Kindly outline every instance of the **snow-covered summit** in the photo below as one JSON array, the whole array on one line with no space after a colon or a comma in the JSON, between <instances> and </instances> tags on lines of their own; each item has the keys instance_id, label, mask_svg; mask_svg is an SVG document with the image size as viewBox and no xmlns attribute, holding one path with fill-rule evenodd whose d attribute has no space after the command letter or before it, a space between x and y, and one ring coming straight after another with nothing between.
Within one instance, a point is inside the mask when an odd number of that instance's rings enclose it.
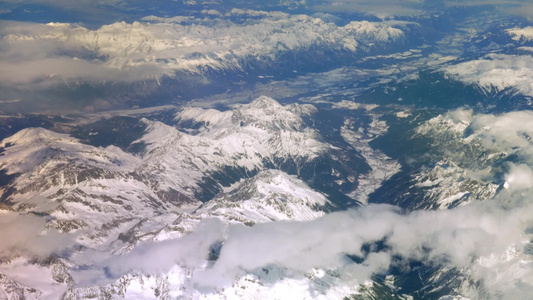
<instances>
[{"instance_id":1,"label":"snow-covered summit","mask_svg":"<svg viewBox=\"0 0 533 300\"><path fill-rule=\"evenodd\" d=\"M76 165L115 172L125 172L133 170L138 163L139 159L115 146L110 146L106 148L95 147L81 143L78 139L73 138L68 135L58 133L42 128L27 128L0 142L0 148L4 148L3 154L0 158L0 168L6 169L9 174L22 173L26 181L31 177L35 180L39 177L32 177L30 176L40 176L48 170L56 168L61 165L71 164L67 167L74 169ZM52 173L46 175L48 181L62 174L59 172L56 174ZM35 183L28 182L29 185L35 185Z\"/></svg>"},{"instance_id":2,"label":"snow-covered summit","mask_svg":"<svg viewBox=\"0 0 533 300\"><path fill-rule=\"evenodd\" d=\"M302 221L314 219L325 214L324 210L328 205L332 205L324 195L311 189L302 181L294 177L278 170L266 170L249 179L236 183L237 187L219 195L202 206L196 212L204 217L215 216L226 219L230 222L238 222L246 224L251 224L284 220L298 220Z\"/></svg>"},{"instance_id":3,"label":"snow-covered summit","mask_svg":"<svg viewBox=\"0 0 533 300\"><path fill-rule=\"evenodd\" d=\"M179 122L190 121L197 123L203 122L205 127L212 129L216 129L217 127L226 128L229 126L236 127L243 127L250 126L259 127L269 131L280 130L285 130L296 131L301 130L306 126L301 116L310 116L318 111L314 106L307 104L300 105L294 104L284 106L272 98L265 96L261 96L247 104L241 104L233 106L231 111L220 111L212 109L190 108L186 108L177 114L176 118Z\"/></svg>"}]
</instances>

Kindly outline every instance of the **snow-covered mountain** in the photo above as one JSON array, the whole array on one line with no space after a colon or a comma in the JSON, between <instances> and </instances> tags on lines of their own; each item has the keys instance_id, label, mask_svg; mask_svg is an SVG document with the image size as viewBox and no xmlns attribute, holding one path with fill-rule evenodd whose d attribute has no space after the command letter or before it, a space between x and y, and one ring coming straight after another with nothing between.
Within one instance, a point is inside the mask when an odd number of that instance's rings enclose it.
<instances>
[{"instance_id":1,"label":"snow-covered mountain","mask_svg":"<svg viewBox=\"0 0 533 300\"><path fill-rule=\"evenodd\" d=\"M157 178L157 190L174 190L189 197L195 197L204 201L209 199L236 181L254 174L260 170L274 168L296 175L307 181L313 181L317 184L328 181L327 187L349 193L357 187L357 179L360 173L365 173L368 169L364 160L353 147L342 149L328 142L309 121L317 111L314 106L293 104L284 106L271 98L262 96L248 104L238 105L227 111L189 107L185 108L176 115L176 127L169 126L159 122L146 121L148 125L147 132L138 142L146 146L142 156L145 162L140 172L146 177Z\"/></svg>"},{"instance_id":2,"label":"snow-covered mountain","mask_svg":"<svg viewBox=\"0 0 533 300\"><path fill-rule=\"evenodd\" d=\"M62 233L81 234L77 243L89 247L106 247L111 243L124 231L146 219L150 219L177 209L184 205L178 201L162 201L134 172L141 162L141 159L123 151L119 148L114 146L103 148L83 144L78 140L65 135L38 128L28 128L3 141L4 152L0 159L0 165L4 171L12 177L3 190L2 200L9 208L22 214L29 213L40 216L46 220L46 228L57 230Z\"/></svg>"},{"instance_id":3,"label":"snow-covered mountain","mask_svg":"<svg viewBox=\"0 0 533 300\"><path fill-rule=\"evenodd\" d=\"M144 219L182 208L200 206L199 200L206 201L241 179L251 177L261 170L276 167L295 174L306 171L318 161L335 157L338 149L324 141L319 132L305 124L303 117L312 115L317 110L309 105L297 105L283 106L271 98L261 97L249 104L236 106L233 110L223 112L211 109L185 108L176 115L177 128L154 121L143 120L147 126L145 135L134 144L141 143L145 146L143 152L138 155L130 154L115 146L97 147L85 144L70 136L39 128L26 129L2 141L3 154L0 158L0 166L8 181L2 191L2 201L9 204L10 209L18 211L31 211L48 215L52 220L46 226L65 232L71 232L81 229L91 229L90 239L114 236ZM200 128L189 133L178 130L185 122ZM337 176L348 170L345 165L338 165L340 169ZM308 179L321 175L302 174L301 178ZM355 175L352 179L355 188L357 183ZM320 205L326 205L323 198Z\"/></svg>"},{"instance_id":4,"label":"snow-covered mountain","mask_svg":"<svg viewBox=\"0 0 533 300\"><path fill-rule=\"evenodd\" d=\"M93 249L112 251L116 253L127 253L136 243L153 242L179 238L193 231L203 219L218 218L226 223L242 224L249 226L258 223L287 220L310 220L324 215L324 206L331 205L323 195L312 190L299 179L276 170L269 170L238 183L230 192L222 194L193 211L163 215L147 211L136 211L137 217L142 219L130 220L125 227L118 223L111 226L113 231L117 231L121 234L112 234L116 240L109 244L100 238L91 243ZM23 258L3 265L0 269L5 283L6 295L24 295L28 300L35 295L35 299L50 299L50 287L55 285L58 292L65 293L62 299L79 299L102 298L119 296L127 298L159 299L182 296L190 297L195 296L217 299L230 296L247 295L254 290L256 295L283 295L290 289L299 288L294 293L306 292L302 288L311 283L323 288L326 296L336 292L345 295L345 288L336 291L327 288L329 284L341 284L339 280L319 270L312 276L308 274L297 279L288 278L278 283L276 288L270 289L260 282L284 277L287 271L274 267L264 270L264 274L249 275L239 279L232 288L219 291L206 293L196 289L190 282L190 270L184 267L176 266L164 274L153 276L148 274L130 273L122 276L113 283L91 287L79 287L71 277L65 263L71 268L80 268L71 262L49 262L39 266L32 267L35 274L51 279L45 284L36 285L34 281L22 280L18 284L22 264L27 264ZM78 219L89 222L106 215L96 216L87 211L84 215L77 215ZM86 250L80 249L74 257L83 257L92 253L84 254ZM105 233L103 227L89 230L96 233ZM127 215L120 211L114 211L114 216ZM57 273L53 278L48 274ZM54 215L59 221L61 216ZM29 284L28 288L22 284ZM83 243L83 238L78 243ZM314 298L310 293L309 298Z\"/></svg>"},{"instance_id":5,"label":"snow-covered mountain","mask_svg":"<svg viewBox=\"0 0 533 300\"><path fill-rule=\"evenodd\" d=\"M314 191L299 179L277 170L266 170L249 179L236 183L237 187L230 189L227 193L223 192L197 209L195 213L200 215L204 218L216 216L230 221L234 221L249 225L259 222L263 222L287 220L297 220L302 221L314 219L325 214L334 205L322 194Z\"/></svg>"},{"instance_id":6,"label":"snow-covered mountain","mask_svg":"<svg viewBox=\"0 0 533 300\"><path fill-rule=\"evenodd\" d=\"M90 82L115 81L130 82L161 78L164 74L174 78L176 72L188 74L202 74L214 71L250 70L250 68L289 63L293 60L283 57L309 56L311 50L319 55L325 51L330 52L355 54L402 44L406 38L406 33L383 22L353 21L341 27L316 17L273 12L234 10L222 19L208 14L203 17L194 18L189 16L165 18L152 16L132 23L119 22L103 26L94 30L67 23L29 24L7 24L0 33L2 45L11 49L3 55L20 58L21 52L16 49L30 45L56 45L44 47L47 52L40 51L39 57L46 56L46 64L40 63L38 70L32 72L34 57L28 55L28 59L17 64L18 73L0 77L2 81L19 82L30 73L33 79L50 80L57 78L68 80L86 80ZM69 68L55 68L58 63L69 64ZM239 19L246 18L248 22L231 22L231 18ZM109 72L115 75L101 77ZM2 66L8 69L12 66Z\"/></svg>"},{"instance_id":7,"label":"snow-covered mountain","mask_svg":"<svg viewBox=\"0 0 533 300\"><path fill-rule=\"evenodd\" d=\"M533 98L533 85L530 78L533 72L533 58L529 55L490 54L480 59L473 60L446 67L445 72L454 78L469 84L476 84L487 93L503 91L509 89L516 93L520 93Z\"/></svg>"},{"instance_id":8,"label":"snow-covered mountain","mask_svg":"<svg viewBox=\"0 0 533 300\"><path fill-rule=\"evenodd\" d=\"M441 114L422 122L412 130L412 135L406 137L414 141L424 141L423 147L431 147L429 151L412 166L406 166L402 172L398 173L380 189L379 199L395 199L391 202L410 209L447 209L466 204L472 201L481 201L493 198L503 186L503 177L506 162L512 159L512 154L486 145L473 130L472 125L472 110L459 109L446 114Z\"/></svg>"},{"instance_id":9,"label":"snow-covered mountain","mask_svg":"<svg viewBox=\"0 0 533 300\"><path fill-rule=\"evenodd\" d=\"M118 254L127 252L137 243L162 241L179 238L193 231L203 219L217 218L228 224L242 224L249 226L259 223L286 220L311 220L325 214L324 209L333 206L323 195L311 189L301 180L277 170L266 170L251 178L243 180L193 211L179 213L177 208L173 213L162 214L157 211L141 210L133 210L135 217L131 216L122 226L120 221L128 216L128 212L115 209L109 213L110 206L100 210L98 204L104 200L126 201L119 195L80 195L86 203L90 202L99 213L91 213L91 207L78 207L78 211L67 205L60 209L67 216L81 220L81 228L60 227L63 231L75 230L92 232L88 235L92 242L87 246L100 251L112 251ZM22 281L31 287L21 285L8 276L17 279L23 260L4 264L0 270L4 275L5 287L10 290L6 294L24 294L29 300L35 293L35 299L48 299L49 286L55 285L59 291L65 292L62 299L82 299L114 297L153 299L162 299L181 296L190 297L196 296L216 299L249 295L266 296L284 295L289 292L305 295L307 285L315 285L325 299L334 295L341 296L356 291L344 284L336 277L319 270L293 278L294 274L288 277L287 271L274 266L265 270L260 274L252 274L238 279L232 288L207 293L197 289L192 284L188 268L176 266L166 273L154 276L146 274L129 273L110 284L91 287L78 287L70 276L67 268L60 262L46 263L39 267L34 267L34 273L46 278L55 269L59 278L67 277L66 282L53 279L46 285L33 285L32 281ZM93 224L103 219L108 215L117 217L112 225L108 223L96 229ZM50 215L55 219L47 224L58 222L63 224L62 216L53 211ZM273 288L267 288L264 283L286 277ZM80 249L74 257L84 257L84 250ZM130 195L139 193L131 187L127 190ZM71 268L79 268L72 262L65 262ZM105 239L106 228L112 237ZM112 186L115 192L121 190L119 186ZM138 199L135 204L142 204L145 199ZM315 298L314 294L308 294L307 299ZM84 235L77 243L83 245ZM61 270L56 270L58 266L63 266Z\"/></svg>"},{"instance_id":10,"label":"snow-covered mountain","mask_svg":"<svg viewBox=\"0 0 533 300\"><path fill-rule=\"evenodd\" d=\"M170 125L146 119L140 121L146 129L142 137L131 144L138 151L128 152L116 146L97 147L67 135L40 128L27 128L1 142L0 168L5 181L2 191L2 208L14 216L30 214L46 234L59 234L69 237L65 245L48 246L46 251L68 251L70 258L41 262L34 269L44 277L55 271L61 280L52 279L40 288L29 281L16 281L23 260L4 264L0 271L9 289L6 293L30 295L33 287L36 299L46 298L47 286L56 286L60 290L67 290L66 299L86 298L134 292L136 281L150 280L144 275L130 273L108 286L85 288L74 285L81 277L72 278L70 269L81 269L92 252L126 254L140 244L181 238L194 231L203 220L215 218L227 223L248 225L285 220L310 221L338 208L339 204L329 200L327 195L311 188L303 180L315 183L333 177L341 182L330 187L348 191L356 189L359 173L350 164L365 162L354 148L340 149L332 144L309 121L318 110L313 106L293 104L284 106L269 97L261 97L248 104L236 105L225 111L188 107L179 110ZM289 271L273 267L266 273L238 279L238 285L256 289L258 293L282 293L283 289L311 284L344 286L339 280L317 269L318 275L300 274L297 279L287 279L279 283L281 290L267 291L260 282ZM186 285L187 280L177 283L173 272L188 273L187 268L178 267L157 280L153 283L169 286ZM240 288L212 295L239 294ZM38 240L39 233L28 230ZM346 293L334 289L326 293ZM203 294L191 286L192 293ZM33 256L32 251L22 255Z\"/></svg>"},{"instance_id":11,"label":"snow-covered mountain","mask_svg":"<svg viewBox=\"0 0 533 300\"><path fill-rule=\"evenodd\" d=\"M532 76L533 30L528 1L459 4L439 1L324 1L277 0L257 1L210 1L180 0L168 1L76 1L10 1L0 11L0 283L0 299L500 299L529 299L533 289L533 207L530 197L533 190L533 99Z\"/></svg>"},{"instance_id":12,"label":"snow-covered mountain","mask_svg":"<svg viewBox=\"0 0 533 300\"><path fill-rule=\"evenodd\" d=\"M99 147L85 143L68 135L37 128L26 129L2 141L0 161L4 177L8 179L3 196L4 214L36 224L16 227L36 237L29 239L42 252L63 253L60 258L38 259L36 253L22 251L19 258L10 258L0 265L6 295L24 295L28 298L46 299L62 293L64 299L121 298L165 299L178 297L220 299L236 297L276 298L292 293L306 299L374 296L393 291L413 272L402 273L395 269L383 285L379 279L367 280L373 272L385 272L390 263L387 252L381 252L379 244L362 246L362 253L341 256L342 267L289 268L283 264L268 264L260 268L244 267L223 275L217 274L228 260L227 246L236 241L226 238L251 228L261 230L263 224L287 224L297 234L311 222L326 222L327 212L338 209L337 201L315 184L324 176L336 176L339 181L362 180L364 191L351 190L350 195L363 198L383 183L390 184L396 175L403 175L396 162L379 151L372 152L371 141L388 130L386 122L379 120L378 109L362 126L352 117L339 121L338 133L351 146L340 149L334 135L327 135L317 118L320 110L310 105L282 105L269 97L261 97L248 104L235 105L226 110L186 107L177 111L174 119L159 121L140 119L146 131L130 145ZM518 141L523 143L523 132L529 132L525 123L517 131L517 140L510 144L490 144L490 137L498 133L498 124L510 118L528 119L529 114L504 116L492 122L467 110L458 110L423 121L411 132L434 141L432 147L445 151L455 149L452 153L435 151L433 157L447 157L428 168L421 168L410 174L408 190L399 189L395 192L421 196L409 208L449 208L491 198L501 189L523 188L525 183L516 184L505 169L498 169ZM435 294L458 293L461 280L453 267L447 267L441 272L431 268L423 269L430 278L422 284L434 287ZM380 208L371 217L360 215L354 219L361 227L346 226L364 236L374 233L363 222L380 222ZM370 173L359 173L345 163L348 155L364 157L372 168ZM305 173L307 166L327 158L328 172ZM43 244L42 234L63 236L67 239L55 247ZM20 275L30 269L44 279L39 281L25 279ZM211 187L212 195L201 200L193 191ZM404 112L393 114L398 118L416 118ZM356 268L361 277L351 278L350 268ZM213 278L216 287L205 286L207 278ZM224 255L223 263L218 263L219 255ZM341 217L337 226L346 224ZM465 271L478 267L477 262ZM286 160L301 163L289 165ZM340 190L341 184L330 186Z\"/></svg>"}]
</instances>

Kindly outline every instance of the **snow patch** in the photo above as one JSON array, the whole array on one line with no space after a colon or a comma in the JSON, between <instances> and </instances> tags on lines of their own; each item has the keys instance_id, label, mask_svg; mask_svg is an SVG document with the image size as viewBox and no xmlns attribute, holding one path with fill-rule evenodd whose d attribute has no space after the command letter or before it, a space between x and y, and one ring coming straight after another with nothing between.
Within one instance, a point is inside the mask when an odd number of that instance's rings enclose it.
<instances>
[{"instance_id":1,"label":"snow patch","mask_svg":"<svg viewBox=\"0 0 533 300\"><path fill-rule=\"evenodd\" d=\"M517 27L505 30L512 36L512 39L516 41L520 41L522 39L529 40L527 41L533 40L533 28L532 26L528 26L523 28Z\"/></svg>"}]
</instances>

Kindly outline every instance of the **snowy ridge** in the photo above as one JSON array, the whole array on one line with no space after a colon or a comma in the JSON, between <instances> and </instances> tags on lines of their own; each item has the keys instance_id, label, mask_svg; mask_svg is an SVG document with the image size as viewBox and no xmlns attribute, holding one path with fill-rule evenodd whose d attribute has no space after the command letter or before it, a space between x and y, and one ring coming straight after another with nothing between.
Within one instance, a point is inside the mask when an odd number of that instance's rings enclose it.
<instances>
[{"instance_id":1,"label":"snowy ridge","mask_svg":"<svg viewBox=\"0 0 533 300\"><path fill-rule=\"evenodd\" d=\"M148 125L147 132L139 142L146 143L146 150L143 155L144 162L142 172L163 178L158 184L161 189L174 189L191 196L202 188L198 185L206 174L215 173L229 167L250 172L263 169L269 165L275 165L277 160L287 160L310 161L327 152L333 146L320 141L320 134L315 130L306 126L301 114L314 113L313 106L283 106L273 99L262 96L249 104L239 105L230 110L223 112L212 109L186 108L176 116L178 125L191 121L193 125L200 123L201 127L190 134L184 133L173 127L157 122L145 120Z\"/></svg>"},{"instance_id":2,"label":"snowy ridge","mask_svg":"<svg viewBox=\"0 0 533 300\"><path fill-rule=\"evenodd\" d=\"M425 193L425 200L434 203L433 207L441 209L447 209L459 204L464 205L473 200L484 200L492 198L497 192L499 185L491 182L484 182L475 178L471 178L472 171L458 166L453 162L445 160L435 163L432 168L414 176L413 181L415 186L424 189Z\"/></svg>"},{"instance_id":3,"label":"snowy ridge","mask_svg":"<svg viewBox=\"0 0 533 300\"><path fill-rule=\"evenodd\" d=\"M42 298L42 292L35 290L31 288L25 287L18 283L16 281L1 273L0 274L0 298L5 299L30 299L28 300L38 299Z\"/></svg>"},{"instance_id":4,"label":"snowy ridge","mask_svg":"<svg viewBox=\"0 0 533 300\"><path fill-rule=\"evenodd\" d=\"M214 109L204 109L193 107L189 107L178 113L176 117L178 124L182 122L189 121L196 123L204 122L205 129L201 131L201 135L221 136L229 129L232 131L237 130L241 127L255 127L262 130L275 131L296 131L304 130L306 126L302 117L313 115L317 110L314 106L307 104L302 105L292 104L284 106L272 98L265 96L261 96L248 104L234 105L231 111L226 111L222 112Z\"/></svg>"},{"instance_id":5,"label":"snowy ridge","mask_svg":"<svg viewBox=\"0 0 533 300\"><path fill-rule=\"evenodd\" d=\"M494 91L498 92L508 88L512 88L521 93L528 96L533 96L533 83L531 79L533 76L533 57L526 55L519 56L500 54L489 54L485 58L466 62L444 68L444 71L456 79L469 84L477 84L488 92Z\"/></svg>"},{"instance_id":6,"label":"snowy ridge","mask_svg":"<svg viewBox=\"0 0 533 300\"><path fill-rule=\"evenodd\" d=\"M48 196L53 195L61 188L75 189L81 187L92 190L90 186L107 185L125 187L136 182L145 197L174 204L194 203L196 197L204 187L199 185L211 174L221 172L226 168L241 169L249 173L248 177L257 171L275 165L276 161L296 160L300 162L311 161L333 147L321 141L320 133L304 124L302 116L314 113L316 108L306 105L282 106L271 98L261 97L249 104L240 105L229 111L222 112L211 109L185 108L177 117L178 127L181 122L189 121L206 123L198 131L190 134L159 122L144 120L148 125L146 133L138 142L146 143L146 150L141 157L127 153L114 146L103 148L83 144L67 135L36 128L25 129L1 142L0 147L5 148L0 159L0 166L8 175L20 173L13 184L18 198L25 193L36 192ZM220 190L220 184L216 183L213 188Z\"/></svg>"},{"instance_id":7,"label":"snowy ridge","mask_svg":"<svg viewBox=\"0 0 533 300\"><path fill-rule=\"evenodd\" d=\"M524 39L528 41L529 41L533 40L533 27L530 26L522 28L518 27L507 29L507 32L511 35L513 40L518 41Z\"/></svg>"},{"instance_id":8,"label":"snowy ridge","mask_svg":"<svg viewBox=\"0 0 533 300\"><path fill-rule=\"evenodd\" d=\"M34 264L29 264L24 258L16 258L8 265L0 264L0 299L15 299L13 300L24 299L30 300L37 299L60 299L67 290L68 286L67 282L62 278L62 274L57 273L63 266L59 263L52 263L49 267L45 267Z\"/></svg>"},{"instance_id":9,"label":"snowy ridge","mask_svg":"<svg viewBox=\"0 0 533 300\"><path fill-rule=\"evenodd\" d=\"M310 220L323 215L323 206L330 202L322 195L312 190L301 181L280 171L271 170L262 172L250 179L242 181L235 189L212 200L193 213L180 212L179 208L162 207L160 203L151 202L149 198L158 199L155 194L145 195L151 190L137 182L130 182L106 179L85 181L71 188L64 187L58 190L56 194L48 196L46 201L60 204L48 213L51 219L47 224L47 229L56 228L66 233L78 232L83 233L76 243L94 250L119 254L128 252L140 241L159 241L178 238L194 230L203 218L218 217L228 222L250 224L282 220ZM176 297L194 295L211 299L220 299L229 295L281 295L296 288L305 296L309 284L323 289L324 295L346 295L355 291L345 285L337 278L318 270L315 276L301 274L299 278L286 277L278 281L285 271L274 268L270 269L269 274L257 275L251 274L237 280L234 286L215 293L206 293L196 290L190 283L189 270L176 266L169 272L155 276L130 273L122 277L112 284L95 287L79 288L74 285L72 279L67 281L69 286L63 299L82 299L114 297L153 299L161 299L168 295ZM68 285L51 280L53 267L39 267L28 264L39 274L59 293L64 293ZM29 286L35 289L36 299L48 299L47 294L51 291L50 287L29 282ZM18 264L8 263L0 266L0 272L5 269L8 274L16 277L17 272L23 269ZM72 258L71 266L84 262L85 252L83 248ZM20 293L25 289L10 277L5 277L6 287L11 282L17 286L16 293ZM276 280L275 288L267 288L262 281ZM63 270L61 276L69 276L69 270ZM18 197L14 197L14 201L23 201ZM244 288L249 289L246 293L242 294ZM309 293L308 299L315 298ZM20 263L27 264L23 258ZM242 197L240 202L237 196Z\"/></svg>"},{"instance_id":10,"label":"snowy ridge","mask_svg":"<svg viewBox=\"0 0 533 300\"><path fill-rule=\"evenodd\" d=\"M439 115L427 121L416 128L416 134L432 138L435 147L446 150L446 159L436 162L429 168L423 170L412 176L413 186L423 189L427 202L423 204L427 207L444 209L458 205L463 205L473 200L486 200L495 196L500 186L491 173L491 166L500 159L504 158L508 155L495 149L486 148L476 134L466 135L467 129L471 129L472 117L472 111L459 109L443 115Z\"/></svg>"},{"instance_id":11,"label":"snowy ridge","mask_svg":"<svg viewBox=\"0 0 533 300\"><path fill-rule=\"evenodd\" d=\"M243 224L250 226L260 223L287 220L305 221L314 219L324 215L331 203L324 195L311 189L307 184L293 176L278 170L265 170L250 178L241 180L230 187L226 188L227 192L221 192L214 198L191 211L179 213L179 217L175 217L162 215L154 218L154 220L143 220L143 223L153 223L155 227L139 223L140 226L134 226L125 234L134 241L160 241L180 237L195 230L199 222L205 219L214 218L223 220L225 224Z\"/></svg>"},{"instance_id":12,"label":"snowy ridge","mask_svg":"<svg viewBox=\"0 0 533 300\"><path fill-rule=\"evenodd\" d=\"M36 166L45 163L53 156L57 158L64 156L74 159L82 164L90 165L107 169L113 171L123 171L132 170L138 160L131 155L120 150L119 148L111 146L105 149L100 149L81 144L78 140L64 134L57 133L41 128L29 128L23 130L12 136L7 138L0 143L0 147L6 148L4 154L0 160L0 167L8 166L9 173L26 173Z\"/></svg>"},{"instance_id":13,"label":"snowy ridge","mask_svg":"<svg viewBox=\"0 0 533 300\"><path fill-rule=\"evenodd\" d=\"M187 207L199 205L197 196L206 190L210 191L209 199L223 189L220 179L205 177L222 173L229 168L237 170L233 181L252 176L259 170L266 169L274 165L276 160L293 159L300 162L311 161L330 149L331 145L318 141L320 134L305 125L301 116L315 112L314 107L306 105L282 106L271 98L261 97L249 104L240 105L229 111L203 110L195 108L186 108L177 116L178 123L187 121L204 122L204 126L195 134L189 134L159 122L145 121L149 125L146 133L140 141L146 143L146 150L141 157L127 153L114 146L104 148L83 144L78 140L65 135L38 128L25 129L1 142L0 147L4 148L0 161L0 167L9 175L15 176L1 196L15 209L35 211L49 215L54 218L47 226L63 232L70 232L98 230L98 235L90 234L86 235L86 245L110 243L120 232L138 224L141 219ZM207 180L210 186L203 184Z\"/></svg>"},{"instance_id":14,"label":"snowy ridge","mask_svg":"<svg viewBox=\"0 0 533 300\"><path fill-rule=\"evenodd\" d=\"M40 198L48 190L52 193L63 187L71 188L90 178L113 178L126 179L128 173L134 170L140 160L116 147L110 146L104 149L82 144L76 139L41 128L28 128L6 139L0 143L0 147L5 148L0 159L0 168L9 174L16 177L12 184L14 197L30 198ZM9 199L9 195L5 194L1 197ZM30 196L32 192L38 194Z\"/></svg>"},{"instance_id":15,"label":"snowy ridge","mask_svg":"<svg viewBox=\"0 0 533 300\"><path fill-rule=\"evenodd\" d=\"M165 201L134 170L141 164L141 159L123 151L117 147L111 146L103 148L82 144L76 139L41 128L25 129L1 142L0 146L5 148L0 158L0 168L15 176L13 180L3 188L2 201L9 204L16 211L37 213L47 217L46 229L53 229L63 233L78 234L78 244L90 247L106 247L116 239L118 235L143 219L166 213L170 210L178 211L178 207L186 206L185 203Z\"/></svg>"},{"instance_id":16,"label":"snowy ridge","mask_svg":"<svg viewBox=\"0 0 533 300\"><path fill-rule=\"evenodd\" d=\"M237 105L224 112L212 109L185 108L176 115L176 128L157 122L144 120L148 127L144 136L135 143L145 143L144 152L134 155L113 146L103 148L84 144L72 137L37 128L26 129L1 142L2 152L0 163L1 169L14 176L4 190L4 201L19 214L31 213L42 220L44 232L52 232L71 237L78 250L68 258L59 273L62 281L49 281L63 291L70 286L65 295L66 299L136 295L142 298L158 298L188 289L186 294L217 299L229 295L242 295L242 286L259 295L273 295L286 293L286 289L296 289L305 294L309 285L315 286L324 295L347 295L356 291L323 270L315 270L315 275L302 273L295 277L283 275L286 270L272 267L267 274L251 274L237 278L235 286L220 292L206 293L194 289L186 275L190 270L177 266L172 272L150 277L129 272L113 284L98 287L80 288L72 286L78 277L70 277L71 269L78 269L87 263L86 253L113 254L117 255L129 253L137 244L178 239L194 231L204 219L215 218L223 220L224 224L242 224L246 225L285 220L308 221L324 215L326 210L334 206L323 194L314 191L301 180L278 170L267 170L281 161L290 160L303 164L326 155L334 147L323 141L318 131L306 125L304 118L316 113L316 107L309 105L282 105L269 97L261 97L250 103ZM222 186L215 175L211 188L217 189L213 193L218 195L200 207L195 192L207 188L202 183L209 174L224 173L227 168L245 171L231 180L242 179L229 186ZM20 283L12 271L21 269L16 263L0 264L7 272L6 282ZM48 279L57 267L51 265L42 265L38 272ZM47 288L30 284L36 291L38 299L46 298ZM266 289L264 283L279 280L275 289ZM16 287L17 293L25 290L21 285ZM160 292L147 295L156 289Z\"/></svg>"},{"instance_id":17,"label":"snowy ridge","mask_svg":"<svg viewBox=\"0 0 533 300\"><path fill-rule=\"evenodd\" d=\"M229 192L220 194L199 208L196 212L204 218L215 216L228 220L228 222L237 221L241 223L249 224L285 220L297 220L302 221L314 219L325 214L323 210L327 204L331 205L324 195L314 191L299 179L276 170L266 170L249 179L245 180Z\"/></svg>"},{"instance_id":18,"label":"snowy ridge","mask_svg":"<svg viewBox=\"0 0 533 300\"><path fill-rule=\"evenodd\" d=\"M241 70L247 66L256 63L274 63L285 53L296 53L317 47L330 51L354 53L374 47L382 47L391 43L404 42L405 33L384 23L360 22L353 22L341 27L314 17L273 12L274 13L262 13L260 17L252 17L244 23L234 23L225 19L197 18L149 18L129 24L121 22L103 26L95 31L77 25L53 23L40 25L34 24L13 25L7 24L8 29L2 30L0 44L11 50L5 55L21 55L16 49L29 45L57 45L47 53L39 52L40 62L33 55L24 60L17 66L22 70L31 73L31 78L46 78L52 74L66 79L83 78L93 81L110 80L132 81L152 78L164 75L173 76L176 71L192 73L204 73L206 68L219 71L232 70ZM2 80L9 82L23 80L28 78L1 76ZM62 70L53 66L60 62L69 66L69 70ZM31 72L33 64L39 62L42 67L39 72ZM83 67L83 70L75 71L76 67ZM7 62L5 68L11 67Z\"/></svg>"}]
</instances>

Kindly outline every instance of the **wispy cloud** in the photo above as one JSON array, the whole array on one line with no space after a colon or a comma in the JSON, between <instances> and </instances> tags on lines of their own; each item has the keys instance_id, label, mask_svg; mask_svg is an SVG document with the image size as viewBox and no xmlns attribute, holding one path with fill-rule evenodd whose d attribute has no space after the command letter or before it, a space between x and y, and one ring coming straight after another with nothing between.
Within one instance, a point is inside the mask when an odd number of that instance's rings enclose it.
<instances>
[{"instance_id":1,"label":"wispy cloud","mask_svg":"<svg viewBox=\"0 0 533 300\"><path fill-rule=\"evenodd\" d=\"M29 215L24 215L14 212L0 211L0 224L3 228L0 232L0 258L11 258L17 255L21 255L47 257L52 254L58 254L62 251L69 248L74 245L75 236L62 234L54 230L45 230L46 221L40 217Z\"/></svg>"},{"instance_id":2,"label":"wispy cloud","mask_svg":"<svg viewBox=\"0 0 533 300\"><path fill-rule=\"evenodd\" d=\"M528 162L533 166L533 147L531 147L531 142L533 135L533 111L528 110L505 113L501 115L482 114L476 115L472 118L471 128L475 130L476 137L480 139L484 146L504 152L509 153L514 153L520 156L520 158Z\"/></svg>"}]
</instances>

